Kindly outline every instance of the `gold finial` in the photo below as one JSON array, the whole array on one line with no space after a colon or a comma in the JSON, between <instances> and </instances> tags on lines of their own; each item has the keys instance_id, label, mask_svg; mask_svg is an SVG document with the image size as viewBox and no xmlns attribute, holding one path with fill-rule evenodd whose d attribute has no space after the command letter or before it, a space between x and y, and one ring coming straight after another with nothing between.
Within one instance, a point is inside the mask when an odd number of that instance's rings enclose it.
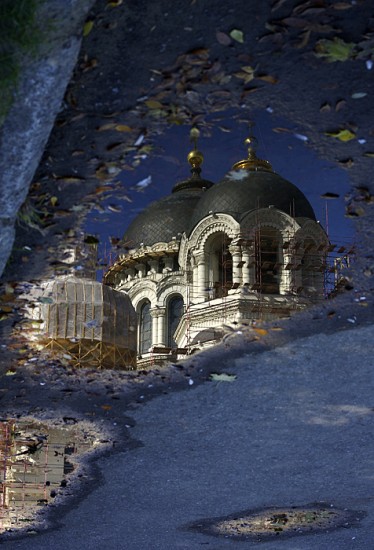
<instances>
[{"instance_id":1,"label":"gold finial","mask_svg":"<svg viewBox=\"0 0 374 550\"><path fill-rule=\"evenodd\" d=\"M273 171L271 164L267 160L259 159L256 154L257 143L257 139L252 135L252 131L253 123L250 123L250 136L246 138L244 142L248 147L248 155L247 159L242 160L234 164L232 168L234 170L239 170L241 169L253 171L262 170L269 171Z\"/></svg>"},{"instance_id":2,"label":"gold finial","mask_svg":"<svg viewBox=\"0 0 374 550\"><path fill-rule=\"evenodd\" d=\"M201 170L200 166L203 162L204 158L202 153L197 149L197 141L200 135L200 131L195 127L193 127L190 132L190 139L194 144L194 149L188 154L187 159L191 166L191 172L199 174Z\"/></svg>"}]
</instances>

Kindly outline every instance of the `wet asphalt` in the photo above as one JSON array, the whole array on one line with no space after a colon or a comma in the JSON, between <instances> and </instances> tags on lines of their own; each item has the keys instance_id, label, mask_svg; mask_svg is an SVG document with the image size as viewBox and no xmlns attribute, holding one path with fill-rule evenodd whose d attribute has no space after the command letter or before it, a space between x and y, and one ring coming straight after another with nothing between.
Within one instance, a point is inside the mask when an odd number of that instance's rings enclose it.
<instances>
[{"instance_id":1,"label":"wet asphalt","mask_svg":"<svg viewBox=\"0 0 374 550\"><path fill-rule=\"evenodd\" d=\"M373 423L374 402L373 349L374 327L370 325L340 332L312 335L259 354L245 354L226 362L224 372L237 376L229 381L212 381L201 384L190 383L185 391L162 395L142 405L136 404L126 415L131 415L135 425L130 429L132 437L138 444L131 450L108 455L98 460L95 466L95 488L81 500L61 509L57 524L52 529L17 540L1 541L5 549L43 550L96 549L121 550L165 550L210 548L214 550L258 547L262 550L369 550L374 548L373 468L374 464ZM205 534L186 528L193 522L271 506L281 507L302 506L312 503L323 503L333 508L349 509L362 519L334 530L291 537L280 534L267 541L237 540ZM198 361L220 366L222 356L218 348Z\"/></svg>"}]
</instances>

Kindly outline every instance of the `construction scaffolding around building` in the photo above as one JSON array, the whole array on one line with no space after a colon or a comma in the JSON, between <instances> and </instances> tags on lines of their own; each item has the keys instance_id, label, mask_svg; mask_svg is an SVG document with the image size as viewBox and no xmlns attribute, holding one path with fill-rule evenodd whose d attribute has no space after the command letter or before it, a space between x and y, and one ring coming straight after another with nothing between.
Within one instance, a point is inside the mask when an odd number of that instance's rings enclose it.
<instances>
[{"instance_id":1,"label":"construction scaffolding around building","mask_svg":"<svg viewBox=\"0 0 374 550\"><path fill-rule=\"evenodd\" d=\"M38 306L32 315L41 321L37 336L37 340L50 355L58 357L64 356L76 366L84 367L132 369L136 367L136 351L137 347L136 334L137 319L135 311L128 296L96 281L69 276L61 277L42 285L42 290L36 300Z\"/></svg>"}]
</instances>

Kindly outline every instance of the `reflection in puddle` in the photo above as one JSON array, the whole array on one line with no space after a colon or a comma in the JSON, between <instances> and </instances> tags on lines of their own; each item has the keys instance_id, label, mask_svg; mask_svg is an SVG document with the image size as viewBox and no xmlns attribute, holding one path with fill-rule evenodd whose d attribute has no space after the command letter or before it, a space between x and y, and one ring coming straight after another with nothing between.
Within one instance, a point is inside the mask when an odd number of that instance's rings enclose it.
<instances>
[{"instance_id":1,"label":"reflection in puddle","mask_svg":"<svg viewBox=\"0 0 374 550\"><path fill-rule=\"evenodd\" d=\"M53 427L31 420L1 420L0 425L0 461L1 469L0 478L1 482L0 491L0 533L24 528L36 521L35 516L39 509L51 502L58 496L62 494L67 484L67 477L76 467L76 458L99 444L95 436L84 429L79 429L78 425L62 427Z\"/></svg>"}]
</instances>

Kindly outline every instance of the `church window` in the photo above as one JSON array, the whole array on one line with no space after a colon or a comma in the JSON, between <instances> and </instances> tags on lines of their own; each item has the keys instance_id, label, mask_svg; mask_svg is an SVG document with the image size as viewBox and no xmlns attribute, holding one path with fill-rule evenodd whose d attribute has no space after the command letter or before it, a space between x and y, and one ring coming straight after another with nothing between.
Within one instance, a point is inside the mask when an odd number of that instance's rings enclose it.
<instances>
[{"instance_id":1,"label":"church window","mask_svg":"<svg viewBox=\"0 0 374 550\"><path fill-rule=\"evenodd\" d=\"M168 339L167 343L168 347L174 348L178 346L174 339L174 334L177 328L181 318L183 314L183 298L180 296L175 296L168 302L167 317L168 328L167 335Z\"/></svg>"},{"instance_id":2,"label":"church window","mask_svg":"<svg viewBox=\"0 0 374 550\"><path fill-rule=\"evenodd\" d=\"M147 353L152 344L152 320L150 311L151 305L149 301L142 303L140 311L139 334L139 350L140 354Z\"/></svg>"},{"instance_id":3,"label":"church window","mask_svg":"<svg viewBox=\"0 0 374 550\"><path fill-rule=\"evenodd\" d=\"M279 262L281 237L279 231L273 228L263 226L256 232L255 241L256 265L256 288L264 293L271 294L278 294L280 290L279 280L280 278L280 260Z\"/></svg>"}]
</instances>

